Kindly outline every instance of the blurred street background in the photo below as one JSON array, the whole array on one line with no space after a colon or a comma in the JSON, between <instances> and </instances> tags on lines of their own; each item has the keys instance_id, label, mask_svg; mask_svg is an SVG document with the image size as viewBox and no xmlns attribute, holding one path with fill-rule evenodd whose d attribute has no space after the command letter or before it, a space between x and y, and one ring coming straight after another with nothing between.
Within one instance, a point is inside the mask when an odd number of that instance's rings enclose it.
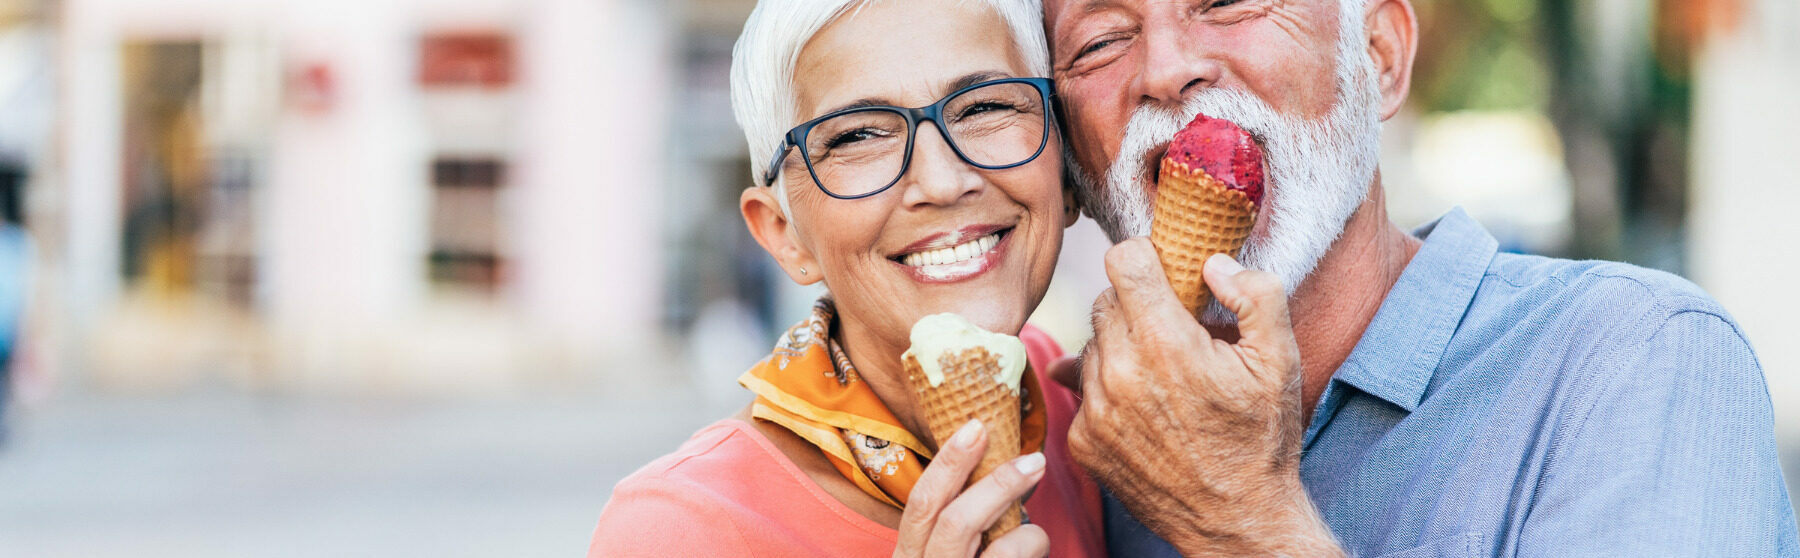
<instances>
[{"instance_id":1,"label":"blurred street background","mask_svg":"<svg viewBox=\"0 0 1800 558\"><path fill-rule=\"evenodd\" d=\"M750 167L727 101L729 53L753 0L0 0L0 350L10 388L0 424L0 556L579 555L614 482L749 399L733 381L819 293L791 285L744 231L735 204ZM1422 45L1407 111L1385 127L1383 173L1393 218L1410 227L1462 204L1514 251L1628 261L1698 281L1736 315L1766 369L1791 487L1800 476L1800 292L1783 278L1800 275L1800 141L1800 1L1776 0L1418 0ZM1086 341L1086 309L1104 285L1101 234L1087 221L1071 230L1055 285L1033 320L1072 349Z\"/></svg>"}]
</instances>

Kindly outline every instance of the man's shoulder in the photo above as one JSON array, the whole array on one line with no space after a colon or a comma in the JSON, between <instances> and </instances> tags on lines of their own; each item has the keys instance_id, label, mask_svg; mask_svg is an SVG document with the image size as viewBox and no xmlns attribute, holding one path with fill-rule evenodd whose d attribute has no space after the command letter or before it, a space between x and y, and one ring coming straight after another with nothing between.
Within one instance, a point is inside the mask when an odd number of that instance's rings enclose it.
<instances>
[{"instance_id":1,"label":"man's shoulder","mask_svg":"<svg viewBox=\"0 0 1800 558\"><path fill-rule=\"evenodd\" d=\"M1543 319L1551 316L1594 321L1595 327L1613 322L1652 328L1678 315L1696 313L1711 315L1735 327L1729 313L1699 286L1675 274L1624 263L1598 260L1571 260L1529 255L1504 253L1496 255L1484 276L1475 303L1509 307L1514 315Z\"/></svg>"}]
</instances>

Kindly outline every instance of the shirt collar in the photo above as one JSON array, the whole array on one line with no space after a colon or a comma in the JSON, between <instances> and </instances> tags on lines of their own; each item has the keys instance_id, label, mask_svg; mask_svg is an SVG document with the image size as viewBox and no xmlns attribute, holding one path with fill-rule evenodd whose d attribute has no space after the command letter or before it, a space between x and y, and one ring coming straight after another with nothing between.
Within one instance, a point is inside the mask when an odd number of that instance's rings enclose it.
<instances>
[{"instance_id":1,"label":"shirt collar","mask_svg":"<svg viewBox=\"0 0 1800 558\"><path fill-rule=\"evenodd\" d=\"M1427 386L1498 248L1497 241L1479 224L1458 206L1434 221L1416 229L1413 234L1425 242L1406 267L1348 358L1335 374L1333 378L1412 412L1422 400Z\"/></svg>"}]
</instances>

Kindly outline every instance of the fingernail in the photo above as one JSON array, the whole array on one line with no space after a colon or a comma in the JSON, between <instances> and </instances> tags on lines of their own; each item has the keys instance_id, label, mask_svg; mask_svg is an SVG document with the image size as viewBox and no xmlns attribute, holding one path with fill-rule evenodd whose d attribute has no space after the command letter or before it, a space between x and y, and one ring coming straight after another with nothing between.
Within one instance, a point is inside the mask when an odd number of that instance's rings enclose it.
<instances>
[{"instance_id":1,"label":"fingernail","mask_svg":"<svg viewBox=\"0 0 1800 558\"><path fill-rule=\"evenodd\" d=\"M982 423L977 419L972 419L957 431L950 440L950 445L960 448L967 448L973 444L982 427Z\"/></svg>"},{"instance_id":2,"label":"fingernail","mask_svg":"<svg viewBox=\"0 0 1800 558\"><path fill-rule=\"evenodd\" d=\"M1236 274L1245 270L1245 267L1239 262L1230 256L1222 253L1218 253L1210 257L1206 263L1208 267L1217 267L1218 271L1228 276Z\"/></svg>"},{"instance_id":3,"label":"fingernail","mask_svg":"<svg viewBox=\"0 0 1800 558\"><path fill-rule=\"evenodd\" d=\"M1015 460L1014 465L1020 473L1028 475L1033 474L1044 468L1046 462L1044 455L1040 452L1035 452Z\"/></svg>"}]
</instances>

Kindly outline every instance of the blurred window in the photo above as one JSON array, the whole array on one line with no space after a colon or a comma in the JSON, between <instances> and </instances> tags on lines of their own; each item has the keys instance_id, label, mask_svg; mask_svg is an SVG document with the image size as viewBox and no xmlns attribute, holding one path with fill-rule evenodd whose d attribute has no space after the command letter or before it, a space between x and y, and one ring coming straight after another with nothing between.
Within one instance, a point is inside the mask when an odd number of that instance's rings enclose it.
<instances>
[{"instance_id":1,"label":"blurred window","mask_svg":"<svg viewBox=\"0 0 1800 558\"><path fill-rule=\"evenodd\" d=\"M512 43L509 37L503 34L486 32L428 34L422 41L419 81L426 86L448 86L471 85L487 87L500 87L510 85L514 77Z\"/></svg>"},{"instance_id":2,"label":"blurred window","mask_svg":"<svg viewBox=\"0 0 1800 558\"><path fill-rule=\"evenodd\" d=\"M431 223L431 252L429 258L430 277L434 283L470 287L485 291L496 289L502 278L502 260L498 252L498 198L507 163L496 157L472 157L442 156L432 162L433 204Z\"/></svg>"}]
</instances>

